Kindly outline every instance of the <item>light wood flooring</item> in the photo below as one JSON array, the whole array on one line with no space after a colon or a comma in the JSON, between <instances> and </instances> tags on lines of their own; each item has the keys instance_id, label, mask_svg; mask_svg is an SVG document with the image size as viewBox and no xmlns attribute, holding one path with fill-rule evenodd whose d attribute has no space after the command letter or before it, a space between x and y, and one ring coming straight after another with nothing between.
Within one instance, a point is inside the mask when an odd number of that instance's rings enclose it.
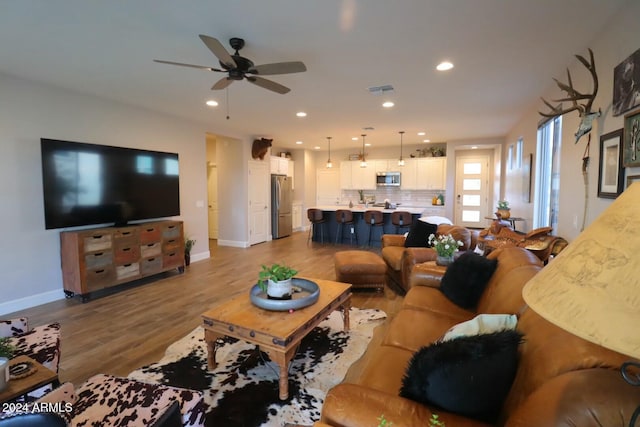
<instances>
[{"instance_id":1,"label":"light wood flooring","mask_svg":"<svg viewBox=\"0 0 640 427\"><path fill-rule=\"evenodd\" d=\"M212 240L210 244L211 259L192 263L183 274L173 272L155 277L153 281L120 287L118 292L110 292L83 303L77 298L60 300L4 316L6 318L28 315L31 326L54 322L61 323L62 340L59 376L62 382L69 381L78 385L94 374L101 373L124 376L133 370L159 360L168 345L184 336L201 323L200 315L219 301L242 292L247 292L255 282L261 264L284 262L298 269L300 277L335 280L333 257L335 252L354 248L347 245L336 245L307 242L307 232L298 232L289 237L244 248L220 247ZM360 308L378 308L386 312L389 320L399 309L403 298L386 288L385 292L357 291L352 296L352 306ZM386 324L377 329L372 343L378 342ZM347 378L358 375L359 363L351 369ZM370 249L379 254L379 249Z\"/></svg>"}]
</instances>

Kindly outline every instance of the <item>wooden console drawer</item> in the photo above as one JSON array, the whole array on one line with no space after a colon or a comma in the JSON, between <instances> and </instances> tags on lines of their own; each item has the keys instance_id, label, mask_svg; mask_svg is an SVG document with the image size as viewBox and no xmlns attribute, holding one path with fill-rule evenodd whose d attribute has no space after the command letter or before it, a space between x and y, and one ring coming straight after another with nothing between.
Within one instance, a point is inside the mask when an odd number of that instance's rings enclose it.
<instances>
[{"instance_id":1,"label":"wooden console drawer","mask_svg":"<svg viewBox=\"0 0 640 427\"><path fill-rule=\"evenodd\" d=\"M158 273L162 271L162 256L155 256L157 257L147 258L141 260L141 272L142 276L152 275Z\"/></svg>"},{"instance_id":2,"label":"wooden console drawer","mask_svg":"<svg viewBox=\"0 0 640 427\"><path fill-rule=\"evenodd\" d=\"M104 288L111 285L115 279L115 272L112 266L102 268L87 270L86 273L86 283L87 291L92 291Z\"/></svg>"},{"instance_id":3,"label":"wooden console drawer","mask_svg":"<svg viewBox=\"0 0 640 427\"><path fill-rule=\"evenodd\" d=\"M181 236L181 228L179 224L174 224L170 225L166 225L163 227L162 234L163 239L170 239L177 238Z\"/></svg>"},{"instance_id":4,"label":"wooden console drawer","mask_svg":"<svg viewBox=\"0 0 640 427\"><path fill-rule=\"evenodd\" d=\"M136 244L130 246L124 247L117 245L114 251L115 260L116 264L121 265L136 262L140 257L140 247Z\"/></svg>"},{"instance_id":5,"label":"wooden console drawer","mask_svg":"<svg viewBox=\"0 0 640 427\"><path fill-rule=\"evenodd\" d=\"M87 269L95 269L106 266L112 264L113 260L113 255L111 251L103 251L99 252L90 253L85 255L85 265Z\"/></svg>"},{"instance_id":6,"label":"wooden console drawer","mask_svg":"<svg viewBox=\"0 0 640 427\"><path fill-rule=\"evenodd\" d=\"M139 240L142 245L161 241L162 232L161 234L161 226L157 224L152 224L146 225L142 224L140 228Z\"/></svg>"},{"instance_id":7,"label":"wooden console drawer","mask_svg":"<svg viewBox=\"0 0 640 427\"><path fill-rule=\"evenodd\" d=\"M116 277L118 281L125 279L135 278L140 275L140 271L139 262L134 262L136 263L127 264L116 267Z\"/></svg>"},{"instance_id":8,"label":"wooden console drawer","mask_svg":"<svg viewBox=\"0 0 640 427\"><path fill-rule=\"evenodd\" d=\"M143 245L140 247L141 257L145 258L148 257L156 256L161 254L162 246L160 242L154 242L156 243L151 243Z\"/></svg>"},{"instance_id":9,"label":"wooden console drawer","mask_svg":"<svg viewBox=\"0 0 640 427\"><path fill-rule=\"evenodd\" d=\"M175 268L183 266L184 262L184 257L180 251L172 251L174 252L165 253L163 256L163 268Z\"/></svg>"},{"instance_id":10,"label":"wooden console drawer","mask_svg":"<svg viewBox=\"0 0 640 427\"><path fill-rule=\"evenodd\" d=\"M180 239L174 238L170 238L172 239L168 239L164 240L163 245L163 252L167 253L168 252L172 252L177 250L181 248L183 244L183 243Z\"/></svg>"},{"instance_id":11,"label":"wooden console drawer","mask_svg":"<svg viewBox=\"0 0 640 427\"><path fill-rule=\"evenodd\" d=\"M104 251L102 250L110 249L112 245L112 234L105 232L100 232L96 233L92 233L84 236L83 241L83 247L85 252Z\"/></svg>"}]
</instances>

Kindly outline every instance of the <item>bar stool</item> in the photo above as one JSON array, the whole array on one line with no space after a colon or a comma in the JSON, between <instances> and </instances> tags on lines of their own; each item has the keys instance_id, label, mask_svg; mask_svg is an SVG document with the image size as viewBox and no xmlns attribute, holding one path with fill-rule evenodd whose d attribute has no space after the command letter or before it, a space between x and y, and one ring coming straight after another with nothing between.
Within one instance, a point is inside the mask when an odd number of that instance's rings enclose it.
<instances>
[{"instance_id":1,"label":"bar stool","mask_svg":"<svg viewBox=\"0 0 640 427\"><path fill-rule=\"evenodd\" d=\"M364 212L364 220L367 226L369 226L369 236L368 245L371 246L371 240L374 228L374 227L384 227L384 217L382 211L372 210L368 210ZM381 236L384 232L385 229L381 228Z\"/></svg>"},{"instance_id":2,"label":"bar stool","mask_svg":"<svg viewBox=\"0 0 640 427\"><path fill-rule=\"evenodd\" d=\"M412 216L409 212L405 211L394 211L391 216L391 220L392 224L396 226L396 234L400 234L401 228L410 228L412 224Z\"/></svg>"},{"instance_id":3,"label":"bar stool","mask_svg":"<svg viewBox=\"0 0 640 427\"><path fill-rule=\"evenodd\" d=\"M336 232L336 245L339 238L342 243L344 228L343 230L343 225L349 225L351 229L349 233L350 240L350 244L354 243L353 242L353 237L355 234L356 246L358 243L357 233L356 229L354 215L352 211L344 209L336 210L336 220L338 225ZM353 232L350 232L352 228Z\"/></svg>"},{"instance_id":4,"label":"bar stool","mask_svg":"<svg viewBox=\"0 0 640 427\"><path fill-rule=\"evenodd\" d=\"M319 209L311 208L307 210L307 217L311 224L311 226L309 230L308 241L312 239L312 236L315 236L315 231L316 225L320 225L320 234L321 242L324 243L324 224L326 223L326 219L324 217L323 211Z\"/></svg>"}]
</instances>

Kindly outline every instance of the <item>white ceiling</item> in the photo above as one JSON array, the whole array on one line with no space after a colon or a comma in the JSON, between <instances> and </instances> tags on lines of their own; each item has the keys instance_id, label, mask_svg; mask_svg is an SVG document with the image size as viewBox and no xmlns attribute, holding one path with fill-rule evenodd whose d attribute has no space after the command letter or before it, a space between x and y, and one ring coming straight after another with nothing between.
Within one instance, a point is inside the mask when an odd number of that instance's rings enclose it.
<instances>
[{"instance_id":1,"label":"white ceiling","mask_svg":"<svg viewBox=\"0 0 640 427\"><path fill-rule=\"evenodd\" d=\"M538 96L553 85L552 76L563 77L564 67L572 63L575 52L583 54L603 27L628 0L235 0L231 1L185 0L87 1L83 0L2 0L0 14L0 73L5 73L168 113L207 124L207 130L224 136L272 136L278 146L291 147L300 139L306 148L326 144L326 136L333 136L332 149L359 146L350 137L361 135L363 126L376 128L367 132L367 141L379 146L398 143L398 130L406 131L404 143L418 143L417 131L424 130L431 142L503 136L530 109L540 104ZM258 64L297 60L305 62L308 72L268 77L292 89L282 96L245 82L234 82L228 89L230 117L227 121L227 91L210 91L220 73L153 63L157 59L218 67L218 61L198 38L199 33L217 38L229 49L228 38L243 37L247 43L241 54ZM389 96L372 96L366 88L390 83L396 90ZM435 71L435 65L446 58L456 65L448 74ZM383 109L380 104L388 98L397 104L392 110ZM203 104L209 99L217 99L221 105L214 109ZM302 120L294 115L301 109L309 114Z\"/></svg>"}]
</instances>

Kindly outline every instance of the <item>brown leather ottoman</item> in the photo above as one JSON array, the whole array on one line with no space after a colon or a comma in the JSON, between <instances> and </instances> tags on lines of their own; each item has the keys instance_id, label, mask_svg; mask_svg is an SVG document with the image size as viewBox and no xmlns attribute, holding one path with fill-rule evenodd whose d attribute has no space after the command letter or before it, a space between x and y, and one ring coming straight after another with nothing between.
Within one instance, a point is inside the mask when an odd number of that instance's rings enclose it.
<instances>
[{"instance_id":1,"label":"brown leather ottoman","mask_svg":"<svg viewBox=\"0 0 640 427\"><path fill-rule=\"evenodd\" d=\"M439 287L443 276L446 271L447 267L437 265L435 261L429 261L417 264L416 264L411 271L409 282L409 287L411 288L419 285L433 287Z\"/></svg>"},{"instance_id":2,"label":"brown leather ottoman","mask_svg":"<svg viewBox=\"0 0 640 427\"><path fill-rule=\"evenodd\" d=\"M340 282L352 284L352 289L365 288L375 289L381 291L384 289L386 273L386 263L377 254L367 251L351 250L345 251L337 252L334 257L336 280Z\"/></svg>"}]
</instances>

